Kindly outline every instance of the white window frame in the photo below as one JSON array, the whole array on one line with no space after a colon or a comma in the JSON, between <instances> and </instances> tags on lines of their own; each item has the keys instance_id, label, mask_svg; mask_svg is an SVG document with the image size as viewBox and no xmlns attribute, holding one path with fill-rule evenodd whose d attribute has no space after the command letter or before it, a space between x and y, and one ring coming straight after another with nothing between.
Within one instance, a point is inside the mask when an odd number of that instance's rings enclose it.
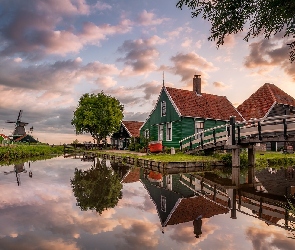
<instances>
[{"instance_id":1,"label":"white window frame","mask_svg":"<svg viewBox=\"0 0 295 250\"><path fill-rule=\"evenodd\" d=\"M164 127L164 125L163 124L159 124L158 127L158 141L163 141Z\"/></svg>"},{"instance_id":2,"label":"white window frame","mask_svg":"<svg viewBox=\"0 0 295 250\"><path fill-rule=\"evenodd\" d=\"M149 139L149 129L146 129L145 131L145 135L144 133L146 139Z\"/></svg>"},{"instance_id":3,"label":"white window frame","mask_svg":"<svg viewBox=\"0 0 295 250\"><path fill-rule=\"evenodd\" d=\"M172 141L172 122L168 122L167 124L166 122L166 141Z\"/></svg>"},{"instance_id":4,"label":"white window frame","mask_svg":"<svg viewBox=\"0 0 295 250\"><path fill-rule=\"evenodd\" d=\"M199 121L195 120L195 134L199 133L204 131L204 121ZM196 134L195 139L201 138L197 135Z\"/></svg>"},{"instance_id":5,"label":"white window frame","mask_svg":"<svg viewBox=\"0 0 295 250\"><path fill-rule=\"evenodd\" d=\"M166 116L167 106L166 105L166 101L162 101L161 104L161 117L162 117Z\"/></svg>"},{"instance_id":6,"label":"white window frame","mask_svg":"<svg viewBox=\"0 0 295 250\"><path fill-rule=\"evenodd\" d=\"M167 207L166 197L161 195L161 211L166 212L166 205Z\"/></svg>"}]
</instances>

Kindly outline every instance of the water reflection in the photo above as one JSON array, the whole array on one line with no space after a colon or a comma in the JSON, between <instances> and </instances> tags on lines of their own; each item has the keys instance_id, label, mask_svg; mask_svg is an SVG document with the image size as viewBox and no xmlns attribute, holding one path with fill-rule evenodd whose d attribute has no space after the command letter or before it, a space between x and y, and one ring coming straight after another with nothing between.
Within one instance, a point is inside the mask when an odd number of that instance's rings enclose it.
<instances>
[{"instance_id":1,"label":"water reflection","mask_svg":"<svg viewBox=\"0 0 295 250\"><path fill-rule=\"evenodd\" d=\"M27 172L27 170L25 168L25 163L19 163L14 165L14 170L10 171L4 171L4 174L7 175L15 173L17 185L20 186L21 184L21 173L26 174ZM31 163L29 162L28 164L29 170L28 174L31 179L33 175L32 173L32 170L30 168Z\"/></svg>"},{"instance_id":2,"label":"water reflection","mask_svg":"<svg viewBox=\"0 0 295 250\"><path fill-rule=\"evenodd\" d=\"M114 172L111 168L107 167L105 160L96 160L91 168L86 170L75 168L74 176L71 180L71 184L74 195L77 200L77 204L81 209L83 211L94 210L100 214L105 210L109 208L113 208L118 204L118 200L122 198L122 191L121 193L122 186L118 174Z\"/></svg>"},{"instance_id":3,"label":"water reflection","mask_svg":"<svg viewBox=\"0 0 295 250\"><path fill-rule=\"evenodd\" d=\"M31 167L26 162L23 168L26 172L20 172L23 188L19 188L15 183L14 165L4 166L0 178L0 249L158 249L237 249L241 250L256 249L294 249L295 240L286 238L291 235L288 230L292 230L292 217L282 206L286 200L284 195L292 193L290 186L295 184L289 170L276 168L276 173L270 173L268 169L259 172L253 170L241 171L240 185L232 185L231 174L223 172L209 173L184 173L172 175L153 173L142 168L130 167L107 161L82 161L78 159L55 158L50 160L31 163ZM75 205L80 197L75 196L70 180L75 181L81 192L81 202L85 200L85 210L81 211L81 207ZM96 193L105 192L103 196L112 196L111 192L116 192L111 209L106 197L101 198ZM33 166L34 179L28 177L28 172ZM96 211L96 206L102 211L100 216ZM3 171L12 173L4 176ZM120 188L112 188L121 184Z\"/></svg>"},{"instance_id":4,"label":"water reflection","mask_svg":"<svg viewBox=\"0 0 295 250\"><path fill-rule=\"evenodd\" d=\"M295 218L290 209L287 199L294 204L295 179L293 167L283 168L274 172L267 169L256 171L253 167L247 169L247 174L239 177L240 183L236 185L231 176L221 173L206 172L198 174L185 173L179 174L162 176L161 174L145 169L142 173L141 180L148 192L156 207L163 229L168 226L193 221L194 233L198 239L201 234L202 218L209 218L221 214L227 214L230 210L230 219L237 219L240 213L249 216L254 217L264 222L268 225L273 225L294 232L294 226Z\"/></svg>"}]
</instances>

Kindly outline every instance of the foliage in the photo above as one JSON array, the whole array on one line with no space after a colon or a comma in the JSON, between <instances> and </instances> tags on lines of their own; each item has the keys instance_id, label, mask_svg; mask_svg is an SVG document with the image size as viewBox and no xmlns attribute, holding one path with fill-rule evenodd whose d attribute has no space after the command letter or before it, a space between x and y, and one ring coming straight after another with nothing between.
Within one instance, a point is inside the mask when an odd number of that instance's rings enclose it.
<instances>
[{"instance_id":1,"label":"foliage","mask_svg":"<svg viewBox=\"0 0 295 250\"><path fill-rule=\"evenodd\" d=\"M63 146L54 146L54 147L47 145L10 145L8 146L0 147L0 161L9 160L13 160L21 158L25 158L35 156L40 156L56 154L62 154L63 152Z\"/></svg>"},{"instance_id":2,"label":"foliage","mask_svg":"<svg viewBox=\"0 0 295 250\"><path fill-rule=\"evenodd\" d=\"M232 154L230 153L222 153L218 154L214 154L213 156L217 158L223 162L225 166L230 167L232 166ZM240 166L243 168L248 166L248 155L246 151L245 150L242 150L241 154L240 152Z\"/></svg>"},{"instance_id":3,"label":"foliage","mask_svg":"<svg viewBox=\"0 0 295 250\"><path fill-rule=\"evenodd\" d=\"M74 112L74 116L71 122L74 126L76 130L76 134L90 133L93 138L97 140L97 144L103 139L112 133L116 132L119 128L123 117L123 110L124 108L116 98L112 97L101 92L97 94L91 94L85 93L80 99L77 107Z\"/></svg>"},{"instance_id":4,"label":"foliage","mask_svg":"<svg viewBox=\"0 0 295 250\"><path fill-rule=\"evenodd\" d=\"M98 161L96 165L85 171L76 168L75 171L74 177L71 181L72 190L77 200L77 204L81 209L83 211L94 210L100 214L105 210L109 208L113 208L118 204L118 200L122 198L122 185L119 178L117 174L110 169L105 166L105 161Z\"/></svg>"},{"instance_id":5,"label":"foliage","mask_svg":"<svg viewBox=\"0 0 295 250\"><path fill-rule=\"evenodd\" d=\"M196 17L200 15L211 23L211 36L207 39L215 41L218 47L223 44L226 36L230 34L234 34L245 31L246 25L250 26L244 40L248 41L252 37L256 37L263 34L266 39L280 32L284 33L283 37L291 37L295 38L295 0L289 0L225 0L221 1L217 0L179 0L176 6L181 9L185 5L192 10L192 17ZM289 44L290 50L290 58L292 62L295 60L295 40Z\"/></svg>"}]
</instances>

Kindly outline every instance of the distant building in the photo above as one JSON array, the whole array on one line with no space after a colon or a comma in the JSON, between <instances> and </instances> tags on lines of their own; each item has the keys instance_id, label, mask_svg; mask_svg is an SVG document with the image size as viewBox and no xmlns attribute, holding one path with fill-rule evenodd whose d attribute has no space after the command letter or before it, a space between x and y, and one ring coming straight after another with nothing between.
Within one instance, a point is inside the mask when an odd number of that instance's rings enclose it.
<instances>
[{"instance_id":1,"label":"distant building","mask_svg":"<svg viewBox=\"0 0 295 250\"><path fill-rule=\"evenodd\" d=\"M140 130L139 130L143 123L144 122L134 121L122 121L121 124L119 131L115 132L111 137L111 145L113 148L120 149L127 149L130 143L131 138L135 138L135 139L139 140L140 134Z\"/></svg>"},{"instance_id":2,"label":"distant building","mask_svg":"<svg viewBox=\"0 0 295 250\"><path fill-rule=\"evenodd\" d=\"M237 109L247 121L254 118L259 119L284 115L288 115L295 114L295 99L273 84L266 83L262 86L254 93L240 105L239 105ZM272 149L270 150L276 151L284 145L284 143L271 142L273 143L267 143L267 149Z\"/></svg>"}]
</instances>

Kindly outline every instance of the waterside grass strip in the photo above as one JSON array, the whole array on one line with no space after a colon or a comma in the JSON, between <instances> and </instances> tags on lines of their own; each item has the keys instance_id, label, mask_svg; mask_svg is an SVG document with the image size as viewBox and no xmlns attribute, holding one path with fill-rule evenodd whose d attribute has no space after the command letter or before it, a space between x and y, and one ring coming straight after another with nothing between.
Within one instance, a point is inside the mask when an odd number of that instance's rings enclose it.
<instances>
[{"instance_id":1,"label":"waterside grass strip","mask_svg":"<svg viewBox=\"0 0 295 250\"><path fill-rule=\"evenodd\" d=\"M220 169L224 167L223 162L219 161L206 161L184 162L163 162L151 160L147 159L139 158L141 156L130 157L132 156L124 156L117 154L101 153L97 153L101 158L106 159L112 160L119 163L124 164L141 167L150 170L159 172L165 174L173 174L182 173L195 172L212 171L215 169Z\"/></svg>"}]
</instances>

